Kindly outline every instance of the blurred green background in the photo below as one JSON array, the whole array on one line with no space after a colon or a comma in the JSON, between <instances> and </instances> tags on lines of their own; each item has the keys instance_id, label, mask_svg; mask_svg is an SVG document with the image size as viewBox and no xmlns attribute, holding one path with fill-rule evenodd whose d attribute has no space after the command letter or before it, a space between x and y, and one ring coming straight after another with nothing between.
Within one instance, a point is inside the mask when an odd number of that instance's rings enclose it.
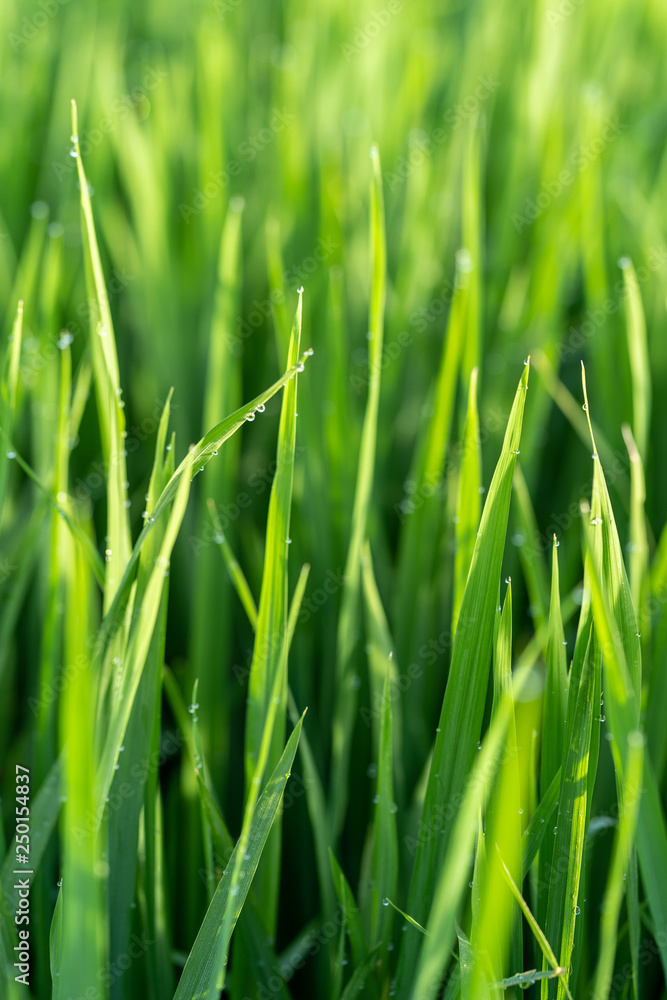
<instances>
[{"instance_id":1,"label":"blurred green background","mask_svg":"<svg viewBox=\"0 0 667 1000\"><path fill-rule=\"evenodd\" d=\"M656 0L561 0L464 3L234 0L163 2L3 1L0 14L0 298L6 343L19 298L25 303L16 444L43 478L50 481L60 345L70 338L75 369L86 356L90 309L86 300L75 158L71 157L70 99L78 101L79 132L114 320L126 414L132 527L138 534L160 412L171 386L178 455L227 413L277 378L285 364L285 330L304 286L303 348L315 348L300 386L291 558L293 579L304 560L313 566L290 663L291 683L299 706L309 705L308 725L321 773L327 775L340 583L347 551L362 416L368 388L367 340L369 147L380 150L387 221L388 291L377 460L369 531L380 593L396 638L398 663L420 662L419 647L451 625L451 583L435 558L452 550L453 491L471 369L478 367L484 483L488 484L525 356L534 360L520 459L536 513L533 527L513 508L505 567L514 579L515 648L526 646L541 609L525 566L544 597L552 533L559 533L562 593L576 589L582 572L575 503L590 490L590 455L581 408L580 361L587 363L589 393L622 540L626 541L630 470L620 426L634 418L622 288L626 257L634 263L646 316L652 384L644 452L651 548L667 520L665 280L667 274L665 5ZM265 524L280 406L280 397L228 444L219 463L196 481L171 572L166 656L187 701L199 677L200 726L214 785L231 829L239 829L242 803L242 723L252 636L214 543L205 501L210 495L256 595L261 581ZM29 550L16 547L36 502L34 488L12 468L12 496L1 527L0 601L12 611L2 638L0 751L4 760L31 753L42 776L55 753L55 735L40 750L26 701L37 690L41 626L49 593L46 534ZM431 557L407 598L399 583L400 537L421 497L410 470L428 424L454 288L472 289L448 454L436 491L443 501ZM187 952L205 905L196 788L175 755L163 768L167 865L176 948ZM286 814L280 937L283 948L319 909L315 863L303 798ZM70 457L70 491L103 549L105 490L93 392ZM358 724L353 757L364 764L353 778L340 858L355 881L370 807L368 729ZM420 720L406 719L405 797L422 771L444 688L444 674L434 679ZM229 287L220 276L223 223L240 215L239 286L231 307L219 304ZM225 316L223 367L211 355L212 332ZM362 640L356 647L361 705L369 704ZM55 901L56 863L46 865L45 907ZM600 801L614 796L609 759ZM411 629L417 608L428 629Z\"/></svg>"}]
</instances>

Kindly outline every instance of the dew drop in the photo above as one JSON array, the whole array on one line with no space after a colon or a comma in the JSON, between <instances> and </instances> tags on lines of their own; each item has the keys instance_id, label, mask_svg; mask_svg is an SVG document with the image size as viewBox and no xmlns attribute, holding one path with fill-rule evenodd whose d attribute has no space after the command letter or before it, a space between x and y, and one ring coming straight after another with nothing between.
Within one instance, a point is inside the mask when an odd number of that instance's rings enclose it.
<instances>
[{"instance_id":1,"label":"dew drop","mask_svg":"<svg viewBox=\"0 0 667 1000\"><path fill-rule=\"evenodd\" d=\"M579 906L575 906L575 910L574 911L575 915L579 915L581 911Z\"/></svg>"},{"instance_id":2,"label":"dew drop","mask_svg":"<svg viewBox=\"0 0 667 1000\"><path fill-rule=\"evenodd\" d=\"M245 418L247 422L248 421L251 422L255 420L255 416L254 412L251 412L247 414Z\"/></svg>"},{"instance_id":3,"label":"dew drop","mask_svg":"<svg viewBox=\"0 0 667 1000\"><path fill-rule=\"evenodd\" d=\"M16 453L13 451L7 451L6 455L8 459L13 459L16 457Z\"/></svg>"},{"instance_id":4,"label":"dew drop","mask_svg":"<svg viewBox=\"0 0 667 1000\"><path fill-rule=\"evenodd\" d=\"M261 413L265 412L265 404L259 404L257 407L257 412Z\"/></svg>"},{"instance_id":5,"label":"dew drop","mask_svg":"<svg viewBox=\"0 0 667 1000\"><path fill-rule=\"evenodd\" d=\"M388 905L389 907L389 901L386 897L384 900L383 898L383 906L387 907Z\"/></svg>"}]
</instances>

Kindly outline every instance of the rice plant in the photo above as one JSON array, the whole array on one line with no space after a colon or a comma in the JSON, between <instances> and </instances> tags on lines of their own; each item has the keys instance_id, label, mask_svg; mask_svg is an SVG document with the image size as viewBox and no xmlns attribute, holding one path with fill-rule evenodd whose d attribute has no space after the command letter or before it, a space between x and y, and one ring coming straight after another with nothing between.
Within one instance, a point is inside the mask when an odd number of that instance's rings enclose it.
<instances>
[{"instance_id":1,"label":"rice plant","mask_svg":"<svg viewBox=\"0 0 667 1000\"><path fill-rule=\"evenodd\" d=\"M393 0L385 6L194 0L184 5L12 0L0 9L0 176L0 423L1 998L231 1000L505 998L667 998L667 613L667 551L664 496L665 273L663 8L657 2L419 5Z\"/></svg>"}]
</instances>

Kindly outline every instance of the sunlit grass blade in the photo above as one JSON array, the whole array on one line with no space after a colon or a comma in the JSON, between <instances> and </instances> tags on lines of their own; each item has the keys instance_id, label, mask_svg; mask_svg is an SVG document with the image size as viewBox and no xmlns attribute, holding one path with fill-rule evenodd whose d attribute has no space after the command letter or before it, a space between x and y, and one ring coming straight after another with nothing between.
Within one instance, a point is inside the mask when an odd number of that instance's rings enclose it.
<instances>
[{"instance_id":1,"label":"sunlit grass blade","mask_svg":"<svg viewBox=\"0 0 667 1000\"><path fill-rule=\"evenodd\" d=\"M371 708L361 707L360 714L367 726L372 724L374 748L379 746L380 739L379 734L384 708L384 692L388 671L393 690L400 690L398 683L399 665L395 662L394 651L394 644L376 581L370 545L366 541L362 554L362 581L368 643L366 648L369 667L369 689ZM392 707L392 726L395 767L397 762L402 760L402 716L400 699L394 699ZM400 775L395 775L394 778L400 786Z\"/></svg>"},{"instance_id":2,"label":"sunlit grass blade","mask_svg":"<svg viewBox=\"0 0 667 1000\"><path fill-rule=\"evenodd\" d=\"M164 530L164 534L159 550L147 581L141 602L134 610L132 623L118 689L112 700L112 713L101 750L96 775L96 799L99 807L108 795L118 757L152 640L154 630L161 604L166 574L169 568L172 550L186 509L190 485L188 477L182 477L172 510Z\"/></svg>"},{"instance_id":3,"label":"sunlit grass blade","mask_svg":"<svg viewBox=\"0 0 667 1000\"><path fill-rule=\"evenodd\" d=\"M11 441L13 436L16 417L17 396L19 369L21 353L23 321L23 302L19 302L4 360L4 369L0 391L0 426L7 441ZM11 458L11 453L6 449L0 449L0 523L1 525Z\"/></svg>"},{"instance_id":4,"label":"sunlit grass blade","mask_svg":"<svg viewBox=\"0 0 667 1000\"><path fill-rule=\"evenodd\" d=\"M190 481L203 470L210 460L216 456L221 445L243 426L249 417L253 418L256 411L260 408L301 370L309 353L306 352L299 363L288 370L271 386L223 420L208 432L180 463L164 488L154 508L151 518L147 518L144 527L135 544L127 564L122 582L100 628L99 641L103 645L112 633L126 605L135 567L144 544L154 525L169 507L184 481Z\"/></svg>"},{"instance_id":5,"label":"sunlit grass blade","mask_svg":"<svg viewBox=\"0 0 667 1000\"><path fill-rule=\"evenodd\" d=\"M65 618L65 662L81 664L64 689L59 708L60 742L64 749L63 786L65 797L62 827L63 851L62 874L62 939L60 989L64 996L79 996L97 979L97 971L102 967L105 957L104 883L109 874L108 863L103 858L102 838L98 834L95 818L98 814L95 795L94 710L94 682L87 642L91 633L92 579L80 553L71 545L68 563L66 595L68 613Z\"/></svg>"},{"instance_id":6,"label":"sunlit grass blade","mask_svg":"<svg viewBox=\"0 0 667 1000\"><path fill-rule=\"evenodd\" d=\"M520 466L516 467L514 479L514 487L517 504L515 516L519 531L523 536L523 542L519 547L520 560L530 602L530 613L537 632L548 619L549 597L549 589L546 562L543 554L533 541L539 538L539 532L527 485Z\"/></svg>"},{"instance_id":7,"label":"sunlit grass blade","mask_svg":"<svg viewBox=\"0 0 667 1000\"><path fill-rule=\"evenodd\" d=\"M626 647L632 648L631 636L627 634L627 624L620 615L616 616L605 593L604 572L593 532L593 525L587 523L591 508L585 503L582 508L586 554L589 565L592 605L595 612L595 626L604 655L605 681L605 704L613 737L612 750L621 783L625 774L629 735L637 728L638 716L632 676L638 668L632 670L626 660ZM642 878L651 911L656 927L667 926L667 902L660 888L667 883L667 827L658 789L650 759L644 759L643 789L637 822L636 845ZM613 553L619 542L610 516L606 488L601 479L603 506L611 537L608 547ZM667 943L657 934L656 941L663 967L667 971ZM621 575L620 586L628 590L627 578L623 584L624 569L621 559L612 563L612 571Z\"/></svg>"},{"instance_id":8,"label":"sunlit grass blade","mask_svg":"<svg viewBox=\"0 0 667 1000\"><path fill-rule=\"evenodd\" d=\"M488 993L491 983L507 976L512 968L523 967L523 938L518 910L505 885L498 854L494 847L506 858L517 879L521 877L522 824L530 759L528 754L519 755L519 746L526 741L526 727L531 733L534 723L523 713L520 717L521 728L519 737L516 713L513 707L507 728L498 775L487 804L483 856L478 872L473 876L473 891L479 898L475 900L470 939L473 950L473 963L469 976L469 993L471 997ZM494 653L494 696L492 718L507 698L512 699L512 589L509 581L500 619Z\"/></svg>"},{"instance_id":9,"label":"sunlit grass blade","mask_svg":"<svg viewBox=\"0 0 667 1000\"><path fill-rule=\"evenodd\" d=\"M62 891L59 889L58 895L51 923L49 943L50 947L50 967L52 986L52 991L51 1000L61 1000L60 977L60 973L62 957Z\"/></svg>"},{"instance_id":10,"label":"sunlit grass blade","mask_svg":"<svg viewBox=\"0 0 667 1000\"><path fill-rule=\"evenodd\" d=\"M284 737L287 702L287 621L288 561L296 437L297 378L286 386L282 404L277 446L276 473L272 484L267 523L263 573L248 690L245 736L245 773L246 795L250 794L269 717L275 719L268 765L272 768L280 755ZM264 862L259 870L256 889L267 933L273 937L277 915L281 843L279 821L267 845ZM293 366L299 357L302 321L302 296L299 295L288 351L287 368ZM269 699L276 686L280 705L275 715L269 713Z\"/></svg>"},{"instance_id":11,"label":"sunlit grass blade","mask_svg":"<svg viewBox=\"0 0 667 1000\"><path fill-rule=\"evenodd\" d=\"M643 462L629 426L623 425L622 430L630 461L631 487L629 559L629 578L632 601L637 619L641 624L646 640L650 635L651 617L646 608L644 601L644 589L648 572L649 550L647 536L645 510L646 492Z\"/></svg>"},{"instance_id":12,"label":"sunlit grass blade","mask_svg":"<svg viewBox=\"0 0 667 1000\"><path fill-rule=\"evenodd\" d=\"M126 432L116 344L108 298L97 240L88 183L83 165L78 134L78 120L76 103L72 100L72 139L80 190L87 280L90 284L89 305L96 304L96 308L91 310L91 350L103 451L107 472L107 510L106 581L104 593L104 612L108 611L121 580L132 548L127 505Z\"/></svg>"},{"instance_id":13,"label":"sunlit grass blade","mask_svg":"<svg viewBox=\"0 0 667 1000\"><path fill-rule=\"evenodd\" d=\"M564 635L560 600L558 554L558 541L554 535L552 553L551 593L548 623L548 637L546 653L546 675L542 727L542 741L540 759L540 794L544 796L562 762L563 742L567 703L568 684L566 646Z\"/></svg>"},{"instance_id":14,"label":"sunlit grass blade","mask_svg":"<svg viewBox=\"0 0 667 1000\"><path fill-rule=\"evenodd\" d=\"M527 977L532 975L531 983L540 979L555 976L562 976L567 970L559 966L549 942L531 912L510 872L501 857L502 872L508 885L535 937L539 944L546 962L551 966L551 970L540 973L533 972L522 974ZM572 1000L571 992L564 982L564 989L568 1000Z\"/></svg>"},{"instance_id":15,"label":"sunlit grass blade","mask_svg":"<svg viewBox=\"0 0 667 1000\"><path fill-rule=\"evenodd\" d=\"M393 782L393 731L392 704L390 698L390 662L387 663L382 703L382 713L378 751L378 774L373 833L371 870L372 881L369 943L373 946L378 943L387 943L391 924L390 913L384 901L395 893L398 870L398 856L397 839ZM381 953L386 954L386 948Z\"/></svg>"},{"instance_id":16,"label":"sunlit grass blade","mask_svg":"<svg viewBox=\"0 0 667 1000\"><path fill-rule=\"evenodd\" d=\"M508 519L514 469L519 448L529 369L526 363L516 394L501 452L486 499L455 636L450 671L439 723L420 827L429 833L418 840L407 908L422 924L427 918L432 898L432 890L452 833L443 823L442 818L448 802L461 795L476 755L486 696L497 597ZM402 943L396 989L405 989L414 968L419 942L409 930ZM440 836L432 835L438 829Z\"/></svg>"},{"instance_id":17,"label":"sunlit grass blade","mask_svg":"<svg viewBox=\"0 0 667 1000\"><path fill-rule=\"evenodd\" d=\"M132 905L135 898L141 811L143 807L146 824L146 847L148 884L146 888L148 917L152 934L159 934L162 922L156 906L155 894L160 892L159 875L156 856L161 849L162 827L158 819L156 782L148 780L155 768L137 767L137 761L152 761L159 758L161 688L167 613L167 586L164 587L152 637L123 740L123 751L119 755L110 794L115 807L110 813L108 821L108 855L115 874L108 890L109 921L110 925L109 959L115 966L127 951L131 931ZM121 972L113 981L111 996L121 997L127 989ZM154 969L156 973L160 967L155 962ZM160 540L155 533L153 539Z\"/></svg>"},{"instance_id":18,"label":"sunlit grass blade","mask_svg":"<svg viewBox=\"0 0 667 1000\"><path fill-rule=\"evenodd\" d=\"M374 146L371 153L373 168L371 183L370 231L371 251L371 279L368 329L370 378L358 462L350 538L345 567L345 578L337 627L335 681L335 701L333 721L330 797L330 824L333 837L338 837L344 822L348 796L350 748L355 716L356 693L351 665L358 625L361 584L361 559L373 486L380 393L386 287L386 243L382 179L379 152Z\"/></svg>"},{"instance_id":19,"label":"sunlit grass blade","mask_svg":"<svg viewBox=\"0 0 667 1000\"><path fill-rule=\"evenodd\" d=\"M626 329L632 381L633 434L641 460L646 463L652 402L651 373L648 352L646 324L637 275L631 261L627 258L621 258L625 291L624 301Z\"/></svg>"},{"instance_id":20,"label":"sunlit grass blade","mask_svg":"<svg viewBox=\"0 0 667 1000\"><path fill-rule=\"evenodd\" d=\"M456 551L454 567L454 582L452 616L452 634L456 632L456 626L474 549L481 509L481 455L477 401L477 383L478 369L473 367L469 382L468 405L463 437L463 449L459 471L456 531Z\"/></svg>"}]
</instances>

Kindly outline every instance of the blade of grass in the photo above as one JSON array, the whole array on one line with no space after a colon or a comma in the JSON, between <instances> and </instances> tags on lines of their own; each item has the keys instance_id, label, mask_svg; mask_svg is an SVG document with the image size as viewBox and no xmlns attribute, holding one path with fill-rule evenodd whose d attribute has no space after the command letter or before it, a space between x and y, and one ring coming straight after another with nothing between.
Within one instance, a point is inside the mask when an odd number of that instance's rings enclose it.
<instances>
[{"instance_id":1,"label":"blade of grass","mask_svg":"<svg viewBox=\"0 0 667 1000\"><path fill-rule=\"evenodd\" d=\"M268 766L273 767L280 755L284 737L287 696L287 646L286 641L287 617L288 559L296 436L297 379L287 385L283 399L277 445L276 472L272 485L267 522L264 563L253 654L249 677L245 735L245 772L246 796L250 793L269 716L268 698L278 676L279 703ZM279 821L267 844L264 861L259 870L256 889L263 920L268 934L274 936L277 916L281 842ZM299 355L302 320L302 296L299 295L288 352L287 367L294 365Z\"/></svg>"},{"instance_id":2,"label":"blade of grass","mask_svg":"<svg viewBox=\"0 0 667 1000\"><path fill-rule=\"evenodd\" d=\"M651 379L645 316L636 273L632 262L627 258L623 258L624 304L628 349L632 379L633 434L641 460L647 461L651 410Z\"/></svg>"},{"instance_id":3,"label":"blade of grass","mask_svg":"<svg viewBox=\"0 0 667 1000\"><path fill-rule=\"evenodd\" d=\"M284 752L258 801L251 798L246 806L243 831L228 863L227 873L220 881L189 956L174 996L174 1000L190 1000L193 996L206 1000L214 996L227 960L229 940L245 901L282 798L297 749L301 726L301 720L288 739Z\"/></svg>"},{"instance_id":4,"label":"blade of grass","mask_svg":"<svg viewBox=\"0 0 667 1000\"><path fill-rule=\"evenodd\" d=\"M459 473L456 530L456 550L454 570L454 591L452 613L452 634L455 634L459 613L474 549L481 511L481 454L477 405L477 383L478 369L473 367L469 383L468 406L463 437L463 450Z\"/></svg>"},{"instance_id":5,"label":"blade of grass","mask_svg":"<svg viewBox=\"0 0 667 1000\"><path fill-rule=\"evenodd\" d=\"M469 880L469 866L477 830L478 813L485 803L489 788L489 778L494 774L515 704L508 693L501 702L482 743L469 774L469 779L456 800L458 811L453 823L443 864L433 883L432 904L425 928L429 936L418 935L420 948L404 993L396 993L414 1000L433 1000L438 994L449 959L449 943L454 938L456 916ZM522 698L530 689L531 671L527 669L516 672L513 679L514 699ZM506 486L511 489L511 480Z\"/></svg>"},{"instance_id":6,"label":"blade of grass","mask_svg":"<svg viewBox=\"0 0 667 1000\"><path fill-rule=\"evenodd\" d=\"M351 664L356 640L361 584L361 561L373 485L380 394L386 288L386 243L382 179L379 152L375 146L371 151L373 170L371 185L370 234L371 246L371 281L368 330L370 379L359 454L350 539L344 574L344 583L337 629L335 679L335 700L333 722L329 820L333 839L337 838L343 826L348 797L350 749L355 717L356 692Z\"/></svg>"},{"instance_id":7,"label":"blade of grass","mask_svg":"<svg viewBox=\"0 0 667 1000\"><path fill-rule=\"evenodd\" d=\"M107 469L107 537L104 598L104 611L107 612L122 578L132 548L127 505L127 479L125 438L126 434L116 343L97 240L88 183L82 161L78 133L78 119L76 103L72 100L72 139L80 190L87 280L90 288L89 305L96 304L96 310L91 309L91 349L105 464Z\"/></svg>"},{"instance_id":8,"label":"blade of grass","mask_svg":"<svg viewBox=\"0 0 667 1000\"><path fill-rule=\"evenodd\" d=\"M586 831L589 769L589 754L593 721L593 704L596 678L593 651L593 636L591 630L576 699L571 698L572 724L570 739L565 743L558 821L556 826L550 873L545 932L548 939L557 950L559 964L568 969L568 974L556 984L542 982L542 999L562 997L569 980L576 917L579 912L578 899Z\"/></svg>"},{"instance_id":9,"label":"blade of grass","mask_svg":"<svg viewBox=\"0 0 667 1000\"><path fill-rule=\"evenodd\" d=\"M486 499L455 636L449 677L442 707L420 827L429 834L418 841L408 900L408 910L422 923L427 919L432 899L432 888L438 876L451 833L442 823L448 803L461 795L476 756L485 702L499 579L508 520L513 474L519 447L529 368L526 363L517 391L508 424L502 449ZM397 974L397 990L405 990L414 970L419 942L409 930L402 943ZM440 831L440 836L433 836L433 830Z\"/></svg>"},{"instance_id":10,"label":"blade of grass","mask_svg":"<svg viewBox=\"0 0 667 1000\"><path fill-rule=\"evenodd\" d=\"M594 981L593 994L599 1000L607 1000L610 991L617 945L618 919L625 888L624 881L633 843L642 791L642 774L645 740L641 731L633 730L628 737L628 755L623 783L622 806L612 859L608 874L601 916L599 953Z\"/></svg>"},{"instance_id":11,"label":"blade of grass","mask_svg":"<svg viewBox=\"0 0 667 1000\"><path fill-rule=\"evenodd\" d=\"M387 664L382 702L382 714L378 753L378 774L373 834L371 871L372 875L370 934L371 947L381 943L381 956L385 959L391 924L390 913L384 901L395 894L398 871L398 854L393 783L393 727L392 706L389 691L391 660Z\"/></svg>"}]
</instances>

